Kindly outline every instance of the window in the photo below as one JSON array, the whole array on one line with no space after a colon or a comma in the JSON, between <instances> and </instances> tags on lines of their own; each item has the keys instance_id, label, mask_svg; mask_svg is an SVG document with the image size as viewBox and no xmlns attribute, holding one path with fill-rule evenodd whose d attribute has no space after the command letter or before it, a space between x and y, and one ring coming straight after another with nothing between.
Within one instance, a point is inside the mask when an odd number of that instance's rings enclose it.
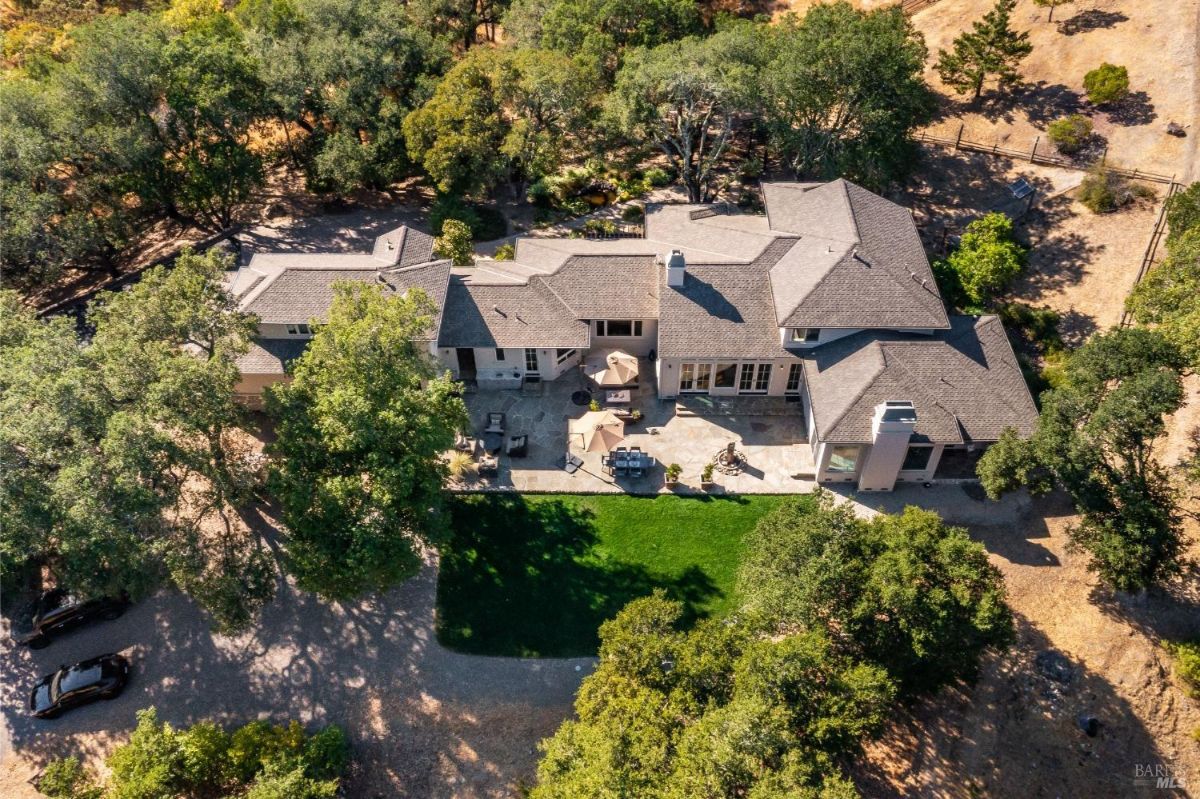
<instances>
[{"instance_id":1,"label":"window","mask_svg":"<svg viewBox=\"0 0 1200 799\"><path fill-rule=\"evenodd\" d=\"M861 448L858 446L833 446L827 469L830 472L847 472L851 473L856 471L857 461Z\"/></svg>"},{"instance_id":2,"label":"window","mask_svg":"<svg viewBox=\"0 0 1200 799\"><path fill-rule=\"evenodd\" d=\"M495 357L496 361L505 361L505 353L504 349L500 348L495 348Z\"/></svg>"},{"instance_id":3,"label":"window","mask_svg":"<svg viewBox=\"0 0 1200 799\"><path fill-rule=\"evenodd\" d=\"M772 368L772 364L759 364L755 380L755 392L765 393L768 389Z\"/></svg>"},{"instance_id":4,"label":"window","mask_svg":"<svg viewBox=\"0 0 1200 799\"><path fill-rule=\"evenodd\" d=\"M791 331L791 341L794 343L814 343L819 340L820 329L804 328L793 328Z\"/></svg>"},{"instance_id":5,"label":"window","mask_svg":"<svg viewBox=\"0 0 1200 799\"><path fill-rule=\"evenodd\" d=\"M718 363L716 369L713 384L714 388L733 388L735 384L735 380L738 366L736 363Z\"/></svg>"},{"instance_id":6,"label":"window","mask_svg":"<svg viewBox=\"0 0 1200 799\"><path fill-rule=\"evenodd\" d=\"M287 324L286 328L288 335L308 336L312 336L312 329L310 325L306 324Z\"/></svg>"},{"instance_id":7,"label":"window","mask_svg":"<svg viewBox=\"0 0 1200 799\"><path fill-rule=\"evenodd\" d=\"M681 367L680 392L707 392L709 389L712 365L705 363L682 363Z\"/></svg>"},{"instance_id":8,"label":"window","mask_svg":"<svg viewBox=\"0 0 1200 799\"><path fill-rule=\"evenodd\" d=\"M643 333L643 322L639 320L596 320L596 335L612 337L641 337Z\"/></svg>"},{"instance_id":9,"label":"window","mask_svg":"<svg viewBox=\"0 0 1200 799\"><path fill-rule=\"evenodd\" d=\"M802 379L802 364L798 363L792 363L789 368L787 380L784 393L793 394L799 393Z\"/></svg>"},{"instance_id":10,"label":"window","mask_svg":"<svg viewBox=\"0 0 1200 799\"><path fill-rule=\"evenodd\" d=\"M576 354L577 350L575 349L556 349L556 363L560 365Z\"/></svg>"},{"instance_id":11,"label":"window","mask_svg":"<svg viewBox=\"0 0 1200 799\"><path fill-rule=\"evenodd\" d=\"M923 471L927 469L932 453L932 447L928 446L917 446L913 445L908 447L901 469L903 471Z\"/></svg>"},{"instance_id":12,"label":"window","mask_svg":"<svg viewBox=\"0 0 1200 799\"><path fill-rule=\"evenodd\" d=\"M538 364L537 349L527 348L525 350L525 367L526 371L536 373L539 369Z\"/></svg>"},{"instance_id":13,"label":"window","mask_svg":"<svg viewBox=\"0 0 1200 799\"><path fill-rule=\"evenodd\" d=\"M739 393L766 393L769 386L772 364L757 364L749 363L742 365L739 383Z\"/></svg>"}]
</instances>

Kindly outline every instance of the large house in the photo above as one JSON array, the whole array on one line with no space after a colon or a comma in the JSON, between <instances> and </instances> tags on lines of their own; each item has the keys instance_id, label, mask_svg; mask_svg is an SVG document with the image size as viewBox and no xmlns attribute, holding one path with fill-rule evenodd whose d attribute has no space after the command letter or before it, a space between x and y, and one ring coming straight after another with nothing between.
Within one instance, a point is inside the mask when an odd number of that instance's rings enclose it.
<instances>
[{"instance_id":1,"label":"large house","mask_svg":"<svg viewBox=\"0 0 1200 799\"><path fill-rule=\"evenodd\" d=\"M654 369L660 399L692 394L792 397L804 416L818 481L856 481L861 490L890 490L896 481L931 480L944 456L980 451L1010 427L1029 435L1036 419L1035 407L998 317L948 316L909 210L843 179L825 183L763 183L766 216L728 213L713 205L660 205L647 208L644 237L620 239L520 238L512 261L481 260L474 268L459 269L434 258L432 237L404 226L379 238L370 254L256 254L230 283L243 308L260 318L260 338L241 362L242 392L252 403L266 384L285 378L288 362L299 354L330 305L333 281L374 281L392 291L425 290L440 310L427 339L428 351L459 379L486 388L517 388L529 380L552 381L578 366L589 349L616 348L645 357Z\"/></svg>"}]
</instances>

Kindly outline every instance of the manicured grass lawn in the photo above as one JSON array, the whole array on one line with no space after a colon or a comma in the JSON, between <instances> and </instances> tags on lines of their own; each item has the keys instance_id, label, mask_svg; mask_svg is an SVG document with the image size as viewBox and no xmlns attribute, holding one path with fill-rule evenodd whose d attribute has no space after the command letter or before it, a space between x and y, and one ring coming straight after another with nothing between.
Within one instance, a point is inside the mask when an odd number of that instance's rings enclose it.
<instances>
[{"instance_id":1,"label":"manicured grass lawn","mask_svg":"<svg viewBox=\"0 0 1200 799\"><path fill-rule=\"evenodd\" d=\"M594 654L598 646L598 627L629 601L663 587L669 596L685 603L690 619L725 613L735 604L734 586L743 538L761 517L786 499L779 496L704 497L600 495L465 495L451 498L452 538L443 548L437 598L439 640L448 647L470 653L518 656L569 656Z\"/></svg>"}]
</instances>

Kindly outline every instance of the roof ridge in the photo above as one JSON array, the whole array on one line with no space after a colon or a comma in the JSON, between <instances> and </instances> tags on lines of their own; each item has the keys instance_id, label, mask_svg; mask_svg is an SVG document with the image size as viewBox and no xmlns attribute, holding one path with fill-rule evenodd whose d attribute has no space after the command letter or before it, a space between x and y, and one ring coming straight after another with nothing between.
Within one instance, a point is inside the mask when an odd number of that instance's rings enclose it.
<instances>
[{"instance_id":1,"label":"roof ridge","mask_svg":"<svg viewBox=\"0 0 1200 799\"><path fill-rule=\"evenodd\" d=\"M860 400L878 377L887 367L887 360L880 341L876 339L869 342L861 349L855 352L862 352L873 346L879 351L880 361L879 367L875 370L864 384L850 399L842 410L826 429L831 430L837 426ZM814 426L821 428L816 423L816 402L810 402L814 417Z\"/></svg>"},{"instance_id":2,"label":"roof ridge","mask_svg":"<svg viewBox=\"0 0 1200 799\"><path fill-rule=\"evenodd\" d=\"M785 327L785 320L791 317L796 312L806 299L810 296L828 280L834 271L848 256L853 257L857 252L856 247L852 245L848 253L844 254L830 265L825 272L808 290L803 296L797 299L783 319L776 318L777 326ZM770 270L768 270L768 279L770 279ZM774 286L772 281L772 291L774 291Z\"/></svg>"},{"instance_id":3,"label":"roof ridge","mask_svg":"<svg viewBox=\"0 0 1200 799\"><path fill-rule=\"evenodd\" d=\"M547 290L577 319L581 318L575 308L570 305L549 283L543 275L530 276L529 283L533 283L535 280Z\"/></svg>"}]
</instances>

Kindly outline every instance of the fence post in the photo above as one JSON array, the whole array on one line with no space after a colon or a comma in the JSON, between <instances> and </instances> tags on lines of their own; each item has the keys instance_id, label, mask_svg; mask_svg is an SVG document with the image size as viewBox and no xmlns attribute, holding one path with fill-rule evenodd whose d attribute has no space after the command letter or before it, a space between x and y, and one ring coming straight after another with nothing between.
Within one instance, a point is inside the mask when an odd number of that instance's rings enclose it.
<instances>
[{"instance_id":1,"label":"fence post","mask_svg":"<svg viewBox=\"0 0 1200 799\"><path fill-rule=\"evenodd\" d=\"M1040 140L1040 135L1035 137L1035 141L1032 148L1029 159L1031 163L1035 160L1036 152L1038 144Z\"/></svg>"},{"instance_id":2,"label":"fence post","mask_svg":"<svg viewBox=\"0 0 1200 799\"><path fill-rule=\"evenodd\" d=\"M1108 146L1105 142L1103 153L1102 151L1101 166L1106 165L1106 161Z\"/></svg>"},{"instance_id":3,"label":"fence post","mask_svg":"<svg viewBox=\"0 0 1200 799\"><path fill-rule=\"evenodd\" d=\"M960 127L955 140L954 148L957 152L962 138L964 123L960 123Z\"/></svg>"}]
</instances>

